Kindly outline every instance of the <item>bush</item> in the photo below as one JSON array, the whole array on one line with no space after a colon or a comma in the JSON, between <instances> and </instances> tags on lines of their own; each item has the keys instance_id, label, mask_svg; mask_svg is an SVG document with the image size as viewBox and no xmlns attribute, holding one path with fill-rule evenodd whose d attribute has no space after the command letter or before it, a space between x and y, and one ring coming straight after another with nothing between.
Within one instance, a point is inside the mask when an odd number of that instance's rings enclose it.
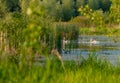
<instances>
[{"instance_id":1,"label":"bush","mask_svg":"<svg viewBox=\"0 0 120 83\"><path fill-rule=\"evenodd\" d=\"M79 27L87 27L92 26L90 23L90 21L87 17L83 16L79 16L75 17L69 21L72 25L72 23Z\"/></svg>"},{"instance_id":2,"label":"bush","mask_svg":"<svg viewBox=\"0 0 120 83\"><path fill-rule=\"evenodd\" d=\"M85 7L83 7L81 6L78 11L82 14L80 15L82 15L88 18L90 23L94 26L97 27L95 26L99 27L103 27L105 25L105 21L104 17L105 19L104 14L102 10L98 10L94 11L92 9L91 10L87 4Z\"/></svg>"}]
</instances>

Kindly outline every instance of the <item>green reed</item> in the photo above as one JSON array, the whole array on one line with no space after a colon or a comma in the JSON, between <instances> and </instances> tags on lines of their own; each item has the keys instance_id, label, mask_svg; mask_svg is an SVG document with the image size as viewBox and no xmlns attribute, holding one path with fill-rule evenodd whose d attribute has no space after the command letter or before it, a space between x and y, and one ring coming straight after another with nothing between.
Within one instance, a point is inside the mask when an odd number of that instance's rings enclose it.
<instances>
[{"instance_id":1,"label":"green reed","mask_svg":"<svg viewBox=\"0 0 120 83\"><path fill-rule=\"evenodd\" d=\"M12 82L17 83L27 83L25 82L34 83L55 83L53 82L60 83L78 83L80 82L91 83L95 82L100 83L108 82L106 83L118 83L120 80L120 71L119 73L120 66L117 66L115 67L111 65L106 61L97 60L97 56L90 54L88 58L81 63L81 65L78 65L76 61L64 61L65 71L62 67L60 61L55 59L51 60L49 58L46 60L46 64L42 66L36 65L35 66L33 61L33 65L30 67L23 61L21 61L17 64L13 62L11 62L8 57L3 61L2 59L0 62L0 82L3 83L3 82L6 83Z\"/></svg>"}]
</instances>

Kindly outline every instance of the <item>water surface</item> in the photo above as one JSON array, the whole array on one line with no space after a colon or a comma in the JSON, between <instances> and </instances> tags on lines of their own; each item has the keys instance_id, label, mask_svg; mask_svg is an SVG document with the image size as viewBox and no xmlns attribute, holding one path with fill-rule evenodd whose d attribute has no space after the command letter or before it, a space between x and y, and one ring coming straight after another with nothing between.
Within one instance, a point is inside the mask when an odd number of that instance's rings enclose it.
<instances>
[{"instance_id":1,"label":"water surface","mask_svg":"<svg viewBox=\"0 0 120 83\"><path fill-rule=\"evenodd\" d=\"M98 58L102 59L106 59L113 64L115 64L115 65L119 62L120 54L120 37L112 36L113 37L101 36L84 36L86 35L82 36L84 35L78 37L80 38L78 38L77 42L75 41L71 41L71 44L73 44L71 48L68 44L68 46L66 46L66 50L69 52L62 52L62 56L64 60L76 60L80 59L80 56L84 56L82 57L87 58L89 54L93 53L94 55L98 56ZM94 40L100 42L98 43L90 43L90 40L91 38L94 39Z\"/></svg>"}]
</instances>

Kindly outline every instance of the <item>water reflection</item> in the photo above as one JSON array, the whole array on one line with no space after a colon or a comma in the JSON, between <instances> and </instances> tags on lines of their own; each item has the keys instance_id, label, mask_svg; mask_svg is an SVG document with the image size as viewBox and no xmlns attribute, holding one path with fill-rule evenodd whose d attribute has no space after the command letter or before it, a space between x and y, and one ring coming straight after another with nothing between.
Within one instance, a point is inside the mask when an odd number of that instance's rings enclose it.
<instances>
[{"instance_id":1,"label":"water reflection","mask_svg":"<svg viewBox=\"0 0 120 83\"><path fill-rule=\"evenodd\" d=\"M77 41L73 41L71 42L73 45L70 49L68 44L68 46L66 46L66 50L68 51L69 50L69 53L62 53L63 56L62 56L64 60L75 60L79 58L79 55L83 56L84 58L88 58L87 57L90 53L94 53L95 54L100 58L103 59L101 58L106 58L108 60L113 64L117 64L118 61L120 56L119 57L120 53L120 37L114 37L116 36L111 37L103 36L79 36L78 43L78 44L75 42ZM91 37L93 41L93 39L98 42L96 43L91 43ZM76 48L74 45L77 45L77 46Z\"/></svg>"}]
</instances>

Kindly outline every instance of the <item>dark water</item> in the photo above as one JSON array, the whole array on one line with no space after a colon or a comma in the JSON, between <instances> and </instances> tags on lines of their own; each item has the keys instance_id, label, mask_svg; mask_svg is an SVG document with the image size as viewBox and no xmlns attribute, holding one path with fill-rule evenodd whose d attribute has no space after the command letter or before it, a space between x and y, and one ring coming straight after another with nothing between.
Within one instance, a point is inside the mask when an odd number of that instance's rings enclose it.
<instances>
[{"instance_id":1,"label":"dark water","mask_svg":"<svg viewBox=\"0 0 120 83\"><path fill-rule=\"evenodd\" d=\"M73 48L67 48L65 49L69 51L67 52L62 52L62 56L64 60L76 60L80 59L80 55L81 56L85 58L87 58L89 54L93 53L94 55L99 56L97 57L101 59L105 59L107 60L113 64L115 65L119 62L120 54L120 37L116 37L114 36L110 37L104 36L79 36L78 43L77 45L76 41L72 41L72 43L75 43L73 44L78 46L74 48L74 45ZM91 44L90 39L92 39L98 42L95 43L92 43Z\"/></svg>"}]
</instances>

